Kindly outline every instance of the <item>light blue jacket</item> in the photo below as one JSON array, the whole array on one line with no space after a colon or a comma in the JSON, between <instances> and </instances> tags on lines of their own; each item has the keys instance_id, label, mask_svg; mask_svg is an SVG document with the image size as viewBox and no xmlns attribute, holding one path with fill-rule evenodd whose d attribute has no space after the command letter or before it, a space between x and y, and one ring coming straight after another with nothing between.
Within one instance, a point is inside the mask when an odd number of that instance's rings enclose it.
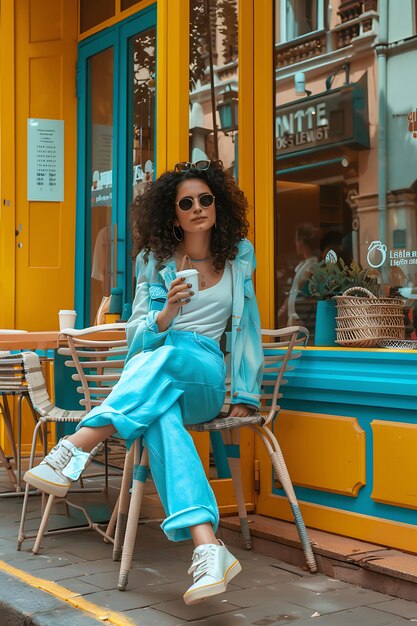
<instances>
[{"instance_id":1,"label":"light blue jacket","mask_svg":"<svg viewBox=\"0 0 417 626\"><path fill-rule=\"evenodd\" d=\"M252 244L248 240L244 239L239 242L236 260L230 261L233 279L233 298L231 331L228 338L227 350L231 352L231 382L232 404L244 403L260 407L259 399L263 368L263 354L261 342L260 319L252 278L255 267L255 257ZM157 313L165 306L167 293L176 271L174 260L170 260L158 271L155 259L151 253L145 264L142 251L138 256L136 262L137 285L132 314L127 324L127 338L129 349L127 359L142 351L153 350L163 345L170 328L163 332L159 332L156 322Z\"/></svg>"}]
</instances>

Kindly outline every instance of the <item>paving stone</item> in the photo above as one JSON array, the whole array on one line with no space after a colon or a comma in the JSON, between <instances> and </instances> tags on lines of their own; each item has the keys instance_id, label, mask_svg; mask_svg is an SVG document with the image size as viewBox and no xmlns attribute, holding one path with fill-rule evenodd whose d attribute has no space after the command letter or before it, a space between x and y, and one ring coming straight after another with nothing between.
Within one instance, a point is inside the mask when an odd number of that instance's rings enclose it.
<instances>
[{"instance_id":1,"label":"paving stone","mask_svg":"<svg viewBox=\"0 0 417 626\"><path fill-rule=\"evenodd\" d=\"M287 624L294 624L298 626L299 620L306 618L310 618L311 610L284 602L278 602L274 600L259 606L242 609L238 609L224 614L213 616L203 620L188 622L188 626L244 626L248 625L269 626L281 626ZM315 621L310 625L315 626Z\"/></svg>"},{"instance_id":2,"label":"paving stone","mask_svg":"<svg viewBox=\"0 0 417 626\"><path fill-rule=\"evenodd\" d=\"M52 555L43 558L39 555L26 555L26 558L19 559L18 563L18 567L23 570L29 572L36 571L40 571L57 567L61 567L78 564L83 561L78 557L77 557L63 553L59 556ZM9 557L10 558L2 559L9 563L15 560Z\"/></svg>"},{"instance_id":3,"label":"paving stone","mask_svg":"<svg viewBox=\"0 0 417 626\"><path fill-rule=\"evenodd\" d=\"M256 567L245 569L245 564L242 563L243 570L234 580L234 584L239 587L246 588L263 585L272 584L279 582L288 582L297 581L298 577L295 575L273 567L269 565L262 567Z\"/></svg>"},{"instance_id":4,"label":"paving stone","mask_svg":"<svg viewBox=\"0 0 417 626\"><path fill-rule=\"evenodd\" d=\"M113 558L108 558L104 559L97 559L94 561L89 560L78 564L79 569L82 574L93 574L99 572L103 573L107 573L111 572L115 573L117 578L120 567L120 562L113 561Z\"/></svg>"},{"instance_id":5,"label":"paving stone","mask_svg":"<svg viewBox=\"0 0 417 626\"><path fill-rule=\"evenodd\" d=\"M209 616L213 616L221 613L225 613L240 608L230 603L226 598L225 593L198 604L189 606L185 605L183 599L179 599L158 604L153 607L155 610L161 611L188 621L195 620Z\"/></svg>"},{"instance_id":6,"label":"paving stone","mask_svg":"<svg viewBox=\"0 0 417 626\"><path fill-rule=\"evenodd\" d=\"M46 568L40 571L40 577L52 581L59 581L80 576L82 574L79 569L69 565L69 566L58 567Z\"/></svg>"},{"instance_id":7,"label":"paving stone","mask_svg":"<svg viewBox=\"0 0 417 626\"><path fill-rule=\"evenodd\" d=\"M134 623L143 626L179 626L188 622L182 620L177 617L166 614L152 608L144 608L124 612L125 616Z\"/></svg>"},{"instance_id":8,"label":"paving stone","mask_svg":"<svg viewBox=\"0 0 417 626\"><path fill-rule=\"evenodd\" d=\"M378 611L368 607L358 607L360 608L351 609L324 615L318 615L313 618L305 619L295 622L295 626L385 626L400 626L400 622L398 622L398 618L392 615ZM408 622L405 620L401 620L401 626ZM410 622L407 623L411 626Z\"/></svg>"},{"instance_id":9,"label":"paving stone","mask_svg":"<svg viewBox=\"0 0 417 626\"><path fill-rule=\"evenodd\" d=\"M66 579L62 586L81 595L86 595L100 591L96 585L89 584L82 579L78 578L72 579Z\"/></svg>"},{"instance_id":10,"label":"paving stone","mask_svg":"<svg viewBox=\"0 0 417 626\"><path fill-rule=\"evenodd\" d=\"M417 603L404 600L400 599L393 599L383 603L380 610L389 613L402 617L407 618L408 620L415 619L417 622ZM379 609L379 606L373 607Z\"/></svg>"},{"instance_id":11,"label":"paving stone","mask_svg":"<svg viewBox=\"0 0 417 626\"><path fill-rule=\"evenodd\" d=\"M243 607L260 604L269 600L272 593L278 599L284 599L291 603L312 609L320 613L326 613L387 601L390 597L379 593L352 586L348 588L325 593L315 592L299 588L289 583L278 584L249 588L236 592L231 592L228 596L229 601Z\"/></svg>"},{"instance_id":12,"label":"paving stone","mask_svg":"<svg viewBox=\"0 0 417 626\"><path fill-rule=\"evenodd\" d=\"M347 583L323 576L317 575L316 576L308 579L296 580L291 582L290 584L299 587L312 591L323 593L325 592L329 592L340 589L347 589L352 587Z\"/></svg>"},{"instance_id":13,"label":"paving stone","mask_svg":"<svg viewBox=\"0 0 417 626\"><path fill-rule=\"evenodd\" d=\"M175 582L179 580L189 581L191 585L191 578L187 571L189 566L182 562L180 563L171 563L157 562L150 566L145 566L138 563L134 563L131 572L142 572L146 574L150 573L155 576L168 582Z\"/></svg>"},{"instance_id":14,"label":"paving stone","mask_svg":"<svg viewBox=\"0 0 417 626\"><path fill-rule=\"evenodd\" d=\"M152 604L155 604L159 601L155 598L150 598L142 595L132 590L127 590L123 593L117 589L112 589L114 590L101 591L88 595L88 600L101 607L117 611L124 611L137 608L148 607Z\"/></svg>"},{"instance_id":15,"label":"paving stone","mask_svg":"<svg viewBox=\"0 0 417 626\"><path fill-rule=\"evenodd\" d=\"M161 578L150 573L146 573L137 571L131 571L129 574L129 578L128 589L141 587L142 588L147 588L148 586L159 585L161 584ZM109 572L105 573L100 573L88 575L86 579L86 582L94 584L104 590L116 589L118 580L118 572Z\"/></svg>"},{"instance_id":16,"label":"paving stone","mask_svg":"<svg viewBox=\"0 0 417 626\"><path fill-rule=\"evenodd\" d=\"M85 543L81 544L75 542L69 547L67 549L68 552L85 560L95 560L100 559L111 558L112 554L112 544L107 544L100 540L100 539L97 535L97 541L92 541L86 545Z\"/></svg>"}]
</instances>

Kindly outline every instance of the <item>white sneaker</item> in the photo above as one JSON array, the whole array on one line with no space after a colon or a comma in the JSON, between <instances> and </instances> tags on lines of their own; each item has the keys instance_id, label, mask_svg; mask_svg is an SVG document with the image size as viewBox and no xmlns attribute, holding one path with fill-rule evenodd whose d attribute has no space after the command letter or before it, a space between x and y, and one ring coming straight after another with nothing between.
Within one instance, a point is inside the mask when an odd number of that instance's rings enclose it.
<instances>
[{"instance_id":1,"label":"white sneaker","mask_svg":"<svg viewBox=\"0 0 417 626\"><path fill-rule=\"evenodd\" d=\"M220 545L212 544L204 544L195 548L193 555L192 564L187 573L193 575L194 584L184 593L183 597L185 604L190 605L200 602L207 598L221 593L225 591L228 583L238 574L241 572L241 566L239 562L226 548L221 541Z\"/></svg>"},{"instance_id":2,"label":"white sneaker","mask_svg":"<svg viewBox=\"0 0 417 626\"><path fill-rule=\"evenodd\" d=\"M65 497L71 484L78 479L80 475L92 457L92 453L87 453L78 448L66 439L61 439L38 466L28 470L23 477L24 481L33 487L50 494L60 497Z\"/></svg>"}]
</instances>

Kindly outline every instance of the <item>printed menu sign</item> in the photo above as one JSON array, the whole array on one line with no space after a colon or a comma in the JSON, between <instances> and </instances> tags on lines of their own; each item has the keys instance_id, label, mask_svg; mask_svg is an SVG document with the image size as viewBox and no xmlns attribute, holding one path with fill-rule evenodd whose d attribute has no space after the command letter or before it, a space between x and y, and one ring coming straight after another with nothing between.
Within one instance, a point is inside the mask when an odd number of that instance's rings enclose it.
<instances>
[{"instance_id":1,"label":"printed menu sign","mask_svg":"<svg viewBox=\"0 0 417 626\"><path fill-rule=\"evenodd\" d=\"M28 118L28 159L27 163L28 179L28 189L27 196L28 200L58 202L64 200L64 120L58 120L38 119Z\"/></svg>"}]
</instances>

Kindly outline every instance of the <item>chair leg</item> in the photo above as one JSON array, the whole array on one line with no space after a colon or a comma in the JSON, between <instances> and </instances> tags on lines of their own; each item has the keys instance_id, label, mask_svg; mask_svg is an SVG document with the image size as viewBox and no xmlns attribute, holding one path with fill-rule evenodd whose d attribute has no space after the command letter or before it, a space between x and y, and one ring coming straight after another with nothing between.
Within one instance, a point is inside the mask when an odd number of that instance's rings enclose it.
<instances>
[{"instance_id":1,"label":"chair leg","mask_svg":"<svg viewBox=\"0 0 417 626\"><path fill-rule=\"evenodd\" d=\"M33 554L38 554L43 536L45 532L48 521L53 503L54 503L55 497L54 495L50 494L44 511L36 538L35 543L32 550Z\"/></svg>"},{"instance_id":2,"label":"chair leg","mask_svg":"<svg viewBox=\"0 0 417 626\"><path fill-rule=\"evenodd\" d=\"M114 540L114 536L116 525L119 507L120 493L113 508L112 513L105 532L107 536L113 538ZM110 539L106 537L104 537L104 542L106 543L110 543Z\"/></svg>"},{"instance_id":3,"label":"chair leg","mask_svg":"<svg viewBox=\"0 0 417 626\"><path fill-rule=\"evenodd\" d=\"M19 492L21 488L22 472L22 462L21 464L22 458L22 407L23 395L21 394L18 400L17 423L18 436L17 447L17 471Z\"/></svg>"},{"instance_id":4,"label":"chair leg","mask_svg":"<svg viewBox=\"0 0 417 626\"><path fill-rule=\"evenodd\" d=\"M106 439L104 443L104 455L105 471L105 492L107 496L108 494L109 480L109 472L108 459L109 461L108 454L108 440Z\"/></svg>"},{"instance_id":5,"label":"chair leg","mask_svg":"<svg viewBox=\"0 0 417 626\"><path fill-rule=\"evenodd\" d=\"M307 531L299 506L296 496L281 449L279 445L278 441L270 429L263 427L255 429L258 434L262 431L262 438L267 447L276 476L281 483L285 493L289 501L302 547L304 552L307 564L311 572L317 572L317 566ZM269 446L264 438L268 438Z\"/></svg>"},{"instance_id":6,"label":"chair leg","mask_svg":"<svg viewBox=\"0 0 417 626\"><path fill-rule=\"evenodd\" d=\"M7 398L4 394L3 399L3 404L0 404L0 411L2 414L4 423L14 459L17 460L17 452L13 430L11 416ZM20 401L21 396L19 396Z\"/></svg>"},{"instance_id":7,"label":"chair leg","mask_svg":"<svg viewBox=\"0 0 417 626\"><path fill-rule=\"evenodd\" d=\"M134 457L136 453L136 448L139 444L136 441L126 456L125 463L120 490L119 495L117 517L117 522L114 540L113 553L113 561L119 561L122 553L122 545L125 534L128 516L130 495L130 488L132 480Z\"/></svg>"},{"instance_id":8,"label":"chair leg","mask_svg":"<svg viewBox=\"0 0 417 626\"><path fill-rule=\"evenodd\" d=\"M238 512L240 524L241 532L244 543L246 549L250 550L253 546L249 528L247 513L243 490L241 471L241 463L240 458L229 458L229 466L231 471L235 494L238 507Z\"/></svg>"},{"instance_id":9,"label":"chair leg","mask_svg":"<svg viewBox=\"0 0 417 626\"><path fill-rule=\"evenodd\" d=\"M29 499L29 492L30 488L29 484L26 484L24 498L22 508L20 523L18 534L17 545L17 551L20 551L22 544L25 539L25 534L24 529L26 518Z\"/></svg>"},{"instance_id":10,"label":"chair leg","mask_svg":"<svg viewBox=\"0 0 417 626\"><path fill-rule=\"evenodd\" d=\"M25 524L28 504L30 486L26 484L24 497L21 516L20 525L18 535L17 546L17 550L20 551L22 544L26 537L24 528ZM37 435L43 424L43 420L41 418L36 424L33 432L31 449L29 461L29 468L33 467L36 449Z\"/></svg>"},{"instance_id":11,"label":"chair leg","mask_svg":"<svg viewBox=\"0 0 417 626\"><path fill-rule=\"evenodd\" d=\"M129 572L132 560L139 517L146 479L149 467L148 462L148 453L146 448L143 449L142 457L139 465L138 465L140 441L135 441L135 465L133 479L133 486L129 509L125 538L123 548L121 564L119 576L118 587L119 591L125 591L127 585Z\"/></svg>"},{"instance_id":12,"label":"chair leg","mask_svg":"<svg viewBox=\"0 0 417 626\"><path fill-rule=\"evenodd\" d=\"M9 460L6 456L3 449L0 446L0 465L3 465L7 471L9 479L11 483L16 491L18 490L18 485L15 473L14 472L11 464Z\"/></svg>"}]
</instances>

